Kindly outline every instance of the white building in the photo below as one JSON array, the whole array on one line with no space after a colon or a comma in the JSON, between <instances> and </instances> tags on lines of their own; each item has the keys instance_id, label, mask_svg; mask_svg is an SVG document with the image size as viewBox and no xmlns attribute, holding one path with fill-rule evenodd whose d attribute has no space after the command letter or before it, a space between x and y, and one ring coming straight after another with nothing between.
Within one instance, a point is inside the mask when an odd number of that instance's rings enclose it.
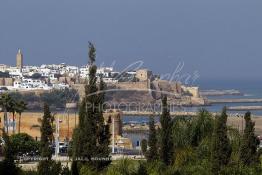
<instances>
[{"instance_id":1,"label":"white building","mask_svg":"<svg viewBox=\"0 0 262 175\"><path fill-rule=\"evenodd\" d=\"M41 89L46 90L50 90L53 88L51 87L50 87L43 81L36 79L22 79L22 81L20 81L18 80L14 82L14 84L13 88L19 90L37 90Z\"/></svg>"},{"instance_id":2,"label":"white building","mask_svg":"<svg viewBox=\"0 0 262 175\"><path fill-rule=\"evenodd\" d=\"M0 64L0 72L6 72L9 67L9 66L2 64Z\"/></svg>"}]
</instances>

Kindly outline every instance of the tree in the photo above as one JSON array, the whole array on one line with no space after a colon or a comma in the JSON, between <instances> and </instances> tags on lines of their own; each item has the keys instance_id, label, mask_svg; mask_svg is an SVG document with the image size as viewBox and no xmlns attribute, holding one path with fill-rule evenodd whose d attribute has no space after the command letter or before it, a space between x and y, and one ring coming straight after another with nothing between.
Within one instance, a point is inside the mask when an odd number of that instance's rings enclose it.
<instances>
[{"instance_id":1,"label":"tree","mask_svg":"<svg viewBox=\"0 0 262 175\"><path fill-rule=\"evenodd\" d=\"M149 149L147 153L147 157L146 155L148 161L154 161L158 159L158 155L157 140L155 125L155 122L153 117L154 116L150 117L149 124L149 132L148 145Z\"/></svg>"},{"instance_id":2,"label":"tree","mask_svg":"<svg viewBox=\"0 0 262 175\"><path fill-rule=\"evenodd\" d=\"M212 117L212 116L207 110L203 109L201 109L198 113L197 117L194 119L193 120L191 128L192 128L190 133L191 139L191 145L195 147L197 147L200 143L205 137L211 136L214 128L214 123Z\"/></svg>"},{"instance_id":3,"label":"tree","mask_svg":"<svg viewBox=\"0 0 262 175\"><path fill-rule=\"evenodd\" d=\"M38 79L42 78L42 75L39 73L35 73L30 77L33 79Z\"/></svg>"},{"instance_id":4,"label":"tree","mask_svg":"<svg viewBox=\"0 0 262 175\"><path fill-rule=\"evenodd\" d=\"M218 174L222 168L224 168L229 162L231 155L232 150L229 139L228 140L227 133L227 125L226 127L227 120L226 107L224 107L222 111L221 116L217 117L217 119L215 125L213 136L212 147L212 153L211 157L212 167L212 171L214 174Z\"/></svg>"},{"instance_id":5,"label":"tree","mask_svg":"<svg viewBox=\"0 0 262 175\"><path fill-rule=\"evenodd\" d=\"M141 142L141 150L143 155L146 156L147 150L147 144L148 144L146 139L143 139Z\"/></svg>"},{"instance_id":6,"label":"tree","mask_svg":"<svg viewBox=\"0 0 262 175\"><path fill-rule=\"evenodd\" d=\"M15 115L17 104L16 102L12 97L9 104L9 112L13 113L12 114L13 121L12 125L13 129L13 134L15 134L15 128L16 130L15 125Z\"/></svg>"},{"instance_id":7,"label":"tree","mask_svg":"<svg viewBox=\"0 0 262 175\"><path fill-rule=\"evenodd\" d=\"M22 155L28 153L37 153L39 150L39 143L36 141L29 135L25 133L19 133L21 134L16 134L11 136L10 138L12 145L12 151L14 156Z\"/></svg>"},{"instance_id":8,"label":"tree","mask_svg":"<svg viewBox=\"0 0 262 175\"><path fill-rule=\"evenodd\" d=\"M160 118L161 127L160 134L160 158L166 165L170 165L172 162L173 153L172 130L172 122L169 111L167 101L167 96L165 95L162 99L162 114Z\"/></svg>"},{"instance_id":9,"label":"tree","mask_svg":"<svg viewBox=\"0 0 262 175\"><path fill-rule=\"evenodd\" d=\"M108 161L98 161L96 164L96 168L99 169L100 169L110 164L111 161L109 160L110 154L109 143L110 145L110 127L109 125L110 121L107 121L107 124L103 124L105 123L104 121L103 114L105 106L104 103L105 95L104 91L106 88L106 86L104 82L103 81L102 77L100 77L99 91L97 93L97 105L96 103L97 114L96 118L97 132L96 136L97 138L97 143L98 147L97 152L97 157L104 158L108 158Z\"/></svg>"},{"instance_id":10,"label":"tree","mask_svg":"<svg viewBox=\"0 0 262 175\"><path fill-rule=\"evenodd\" d=\"M27 104L23 101L19 101L18 103L17 101L16 107L15 111L16 109L16 111L19 115L19 120L18 133L20 133L21 125L21 116L23 112L27 109Z\"/></svg>"},{"instance_id":11,"label":"tree","mask_svg":"<svg viewBox=\"0 0 262 175\"><path fill-rule=\"evenodd\" d=\"M79 123L78 127L74 130L73 139L73 146L72 150L73 154L73 159L76 161L79 157L87 161L82 162L87 164L85 165L89 167L94 167L98 169L102 168L110 163L110 161L98 161L92 160L93 157L104 158L109 158L110 150L109 151L110 138L109 125L105 125L103 117L104 101L104 91L105 85L101 77L99 87L97 85L96 71L97 69L96 65L94 64L96 55L96 50L93 44L89 42L89 75L88 82L85 87L85 96L82 101L80 106L79 113Z\"/></svg>"},{"instance_id":12,"label":"tree","mask_svg":"<svg viewBox=\"0 0 262 175\"><path fill-rule=\"evenodd\" d=\"M3 132L4 146L4 159L0 167L0 170L1 174L8 175L17 175L19 171L19 170L16 166L14 161L14 157L12 144L9 137L6 133L4 129L3 128Z\"/></svg>"},{"instance_id":13,"label":"tree","mask_svg":"<svg viewBox=\"0 0 262 175\"><path fill-rule=\"evenodd\" d=\"M53 130L51 124L52 117L51 113L47 104L45 104L44 107L44 115L42 120L41 129L41 137L40 146L41 156L42 160L39 163L38 167L38 171L39 175L55 174L59 174L62 170L61 164L59 163L57 163L51 160L52 155L52 151L50 147L51 143L52 145L53 137Z\"/></svg>"},{"instance_id":14,"label":"tree","mask_svg":"<svg viewBox=\"0 0 262 175\"><path fill-rule=\"evenodd\" d=\"M255 130L254 125L255 127L255 123L251 121L251 114L250 112L246 112L244 117L245 119L245 128L244 133L241 144L240 153L240 160L243 164L244 165L248 166L251 165L257 165L259 162L259 155L257 151L257 149L259 145L259 141L254 132Z\"/></svg>"},{"instance_id":15,"label":"tree","mask_svg":"<svg viewBox=\"0 0 262 175\"><path fill-rule=\"evenodd\" d=\"M96 55L96 50L94 46L90 41L89 44L89 62L91 66L92 66L95 61Z\"/></svg>"},{"instance_id":16,"label":"tree","mask_svg":"<svg viewBox=\"0 0 262 175\"><path fill-rule=\"evenodd\" d=\"M3 109L4 113L4 124L7 125L8 125L7 111L8 112L10 112L11 107L12 99L10 95L6 93L2 94L1 93L0 101L0 105ZM7 135L9 132L9 126L6 126Z\"/></svg>"}]
</instances>

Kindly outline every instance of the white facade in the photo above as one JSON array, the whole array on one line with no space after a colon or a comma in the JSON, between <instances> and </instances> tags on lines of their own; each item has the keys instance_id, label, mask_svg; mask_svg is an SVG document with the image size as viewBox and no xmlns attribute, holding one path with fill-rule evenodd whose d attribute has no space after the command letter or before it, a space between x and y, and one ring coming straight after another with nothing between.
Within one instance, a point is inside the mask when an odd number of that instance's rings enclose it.
<instances>
[{"instance_id":1,"label":"white facade","mask_svg":"<svg viewBox=\"0 0 262 175\"><path fill-rule=\"evenodd\" d=\"M51 88L62 89L70 86L67 84L58 84L58 77L64 76L69 77L78 77L84 79L88 79L89 73L89 65L81 67L67 65L64 63L61 64L56 64L46 65L44 64L40 66L23 66L22 70L19 69L19 68L7 66L2 64L0 64L0 71L5 72L9 72L10 76L16 79L14 83L12 88L17 89L27 90L42 89L49 89ZM116 83L119 81L116 79L112 76L118 73L113 71L113 67L100 67L98 68L97 69L97 77L98 77L102 75L104 83ZM37 73L41 75L41 76L46 78L51 85L48 86L46 83L40 80L31 79L32 76Z\"/></svg>"},{"instance_id":2,"label":"white facade","mask_svg":"<svg viewBox=\"0 0 262 175\"><path fill-rule=\"evenodd\" d=\"M20 80L14 82L14 89L23 90L39 90L37 89L49 90L53 88L51 87L50 87L44 82L40 80L30 79L22 79L22 81L18 81Z\"/></svg>"}]
</instances>

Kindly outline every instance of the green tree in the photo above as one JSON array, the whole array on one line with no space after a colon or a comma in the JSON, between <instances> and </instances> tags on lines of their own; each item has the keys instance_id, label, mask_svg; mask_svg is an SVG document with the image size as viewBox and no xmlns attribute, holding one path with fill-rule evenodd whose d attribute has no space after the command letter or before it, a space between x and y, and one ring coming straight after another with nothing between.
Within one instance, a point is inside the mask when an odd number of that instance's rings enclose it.
<instances>
[{"instance_id":1,"label":"green tree","mask_svg":"<svg viewBox=\"0 0 262 175\"><path fill-rule=\"evenodd\" d=\"M146 156L147 152L147 149L148 143L146 139L143 139L141 142L141 150L143 155Z\"/></svg>"},{"instance_id":2,"label":"green tree","mask_svg":"<svg viewBox=\"0 0 262 175\"><path fill-rule=\"evenodd\" d=\"M107 160L99 161L97 161L96 166L97 169L101 169L108 165L111 161L110 160L110 151L109 147L110 141L110 133L109 120L105 125L103 114L105 106L104 103L105 95L104 91L106 88L106 86L104 82L103 81L102 77L100 77L99 91L97 93L97 105L96 103L97 114L96 118L97 132L96 136L97 138L97 153L96 151L97 157L104 158L108 158L108 162Z\"/></svg>"},{"instance_id":3,"label":"green tree","mask_svg":"<svg viewBox=\"0 0 262 175\"><path fill-rule=\"evenodd\" d=\"M37 153L39 150L39 143L36 141L29 135L25 133L19 133L21 134L16 134L11 136L10 139L12 144L12 148L13 154L14 156L18 156L19 154L23 154L31 152L33 152Z\"/></svg>"},{"instance_id":4,"label":"green tree","mask_svg":"<svg viewBox=\"0 0 262 175\"><path fill-rule=\"evenodd\" d=\"M15 124L15 114L17 106L17 103L12 97L9 105L9 112L13 113L12 114L13 124L12 122L13 132L11 133L15 134L15 129L16 131Z\"/></svg>"},{"instance_id":5,"label":"green tree","mask_svg":"<svg viewBox=\"0 0 262 175\"><path fill-rule=\"evenodd\" d=\"M154 116L150 117L149 124L149 132L148 145L149 149L147 155L147 157L146 155L148 161L154 161L158 159L158 154L157 139L155 125L154 117L152 117Z\"/></svg>"},{"instance_id":6,"label":"green tree","mask_svg":"<svg viewBox=\"0 0 262 175\"><path fill-rule=\"evenodd\" d=\"M192 125L190 129L191 142L192 146L197 147L200 143L205 137L211 136L214 128L214 123L212 117L212 116L207 110L203 109L201 109L198 113L198 114L196 118L197 119L193 119Z\"/></svg>"},{"instance_id":7,"label":"green tree","mask_svg":"<svg viewBox=\"0 0 262 175\"><path fill-rule=\"evenodd\" d=\"M173 148L172 129L172 119L171 119L168 107L167 100L167 96L165 95L162 99L162 114L160 118L161 127L160 134L160 158L166 165L170 165L172 162L173 152Z\"/></svg>"},{"instance_id":8,"label":"green tree","mask_svg":"<svg viewBox=\"0 0 262 175\"><path fill-rule=\"evenodd\" d=\"M215 125L213 136L212 147L212 155L211 159L212 165L212 171L214 174L218 174L222 168L223 168L229 163L231 155L232 149L227 134L227 118L226 107L224 107L222 111L221 116L217 117L217 119Z\"/></svg>"},{"instance_id":9,"label":"green tree","mask_svg":"<svg viewBox=\"0 0 262 175\"><path fill-rule=\"evenodd\" d=\"M109 126L104 124L103 113L104 105L104 93L105 85L101 79L99 87L97 85L96 71L97 69L96 65L94 64L96 55L96 50L93 44L89 42L89 65L90 63L89 71L89 75L88 82L85 87L85 96L82 101L80 106L79 113L79 123L78 127L74 130L73 141L73 146L72 150L73 154L73 159L75 160L79 158L86 160L85 162L88 167L92 166L98 169L102 168L110 163L110 161L101 161L91 160L95 157L102 158L109 158L110 151L108 146L110 142Z\"/></svg>"},{"instance_id":10,"label":"green tree","mask_svg":"<svg viewBox=\"0 0 262 175\"><path fill-rule=\"evenodd\" d=\"M27 108L27 104L23 101L18 101L16 107L15 111L16 109L16 111L19 115L19 122L18 129L18 133L20 133L21 125L21 118L22 114Z\"/></svg>"},{"instance_id":11,"label":"green tree","mask_svg":"<svg viewBox=\"0 0 262 175\"><path fill-rule=\"evenodd\" d=\"M257 165L259 162L259 155L257 151L257 149L259 145L259 141L254 132L255 130L254 125L255 127L255 123L251 121L251 113L249 112L247 112L244 117L245 119L245 128L244 133L241 144L240 153L240 160L243 164L244 165L248 166L251 165Z\"/></svg>"},{"instance_id":12,"label":"green tree","mask_svg":"<svg viewBox=\"0 0 262 175\"><path fill-rule=\"evenodd\" d=\"M4 113L4 125L6 125L8 123L7 112L10 112L11 111L12 101L13 101L11 96L9 94L5 93L3 94L1 94L0 101L0 105L3 109ZM9 132L9 128L10 127L6 126L7 135Z\"/></svg>"},{"instance_id":13,"label":"green tree","mask_svg":"<svg viewBox=\"0 0 262 175\"><path fill-rule=\"evenodd\" d=\"M19 169L16 166L14 161L14 157L12 144L9 137L3 129L4 150L4 159L0 166L0 173L6 175L17 175L19 173Z\"/></svg>"},{"instance_id":14,"label":"green tree","mask_svg":"<svg viewBox=\"0 0 262 175\"><path fill-rule=\"evenodd\" d=\"M53 137L53 129L51 125L52 116L48 106L46 103L44 106L44 115L42 120L41 129L41 135L40 148L41 156L42 160L39 163L38 167L38 171L39 175L49 175L47 174L54 175L59 175L59 174L62 170L61 163L57 163L53 161L52 162L51 156L52 158L52 151L50 147L51 143L52 145Z\"/></svg>"}]
</instances>

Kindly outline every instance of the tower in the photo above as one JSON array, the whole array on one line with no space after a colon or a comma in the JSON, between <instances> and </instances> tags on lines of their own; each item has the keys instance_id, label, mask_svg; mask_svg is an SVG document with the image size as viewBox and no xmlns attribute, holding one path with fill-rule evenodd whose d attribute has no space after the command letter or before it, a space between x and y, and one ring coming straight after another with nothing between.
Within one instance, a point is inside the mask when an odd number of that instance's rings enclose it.
<instances>
[{"instance_id":1,"label":"tower","mask_svg":"<svg viewBox=\"0 0 262 175\"><path fill-rule=\"evenodd\" d=\"M20 69L21 71L23 67L23 55L21 51L21 49L19 49L17 54L16 57L16 67Z\"/></svg>"}]
</instances>

